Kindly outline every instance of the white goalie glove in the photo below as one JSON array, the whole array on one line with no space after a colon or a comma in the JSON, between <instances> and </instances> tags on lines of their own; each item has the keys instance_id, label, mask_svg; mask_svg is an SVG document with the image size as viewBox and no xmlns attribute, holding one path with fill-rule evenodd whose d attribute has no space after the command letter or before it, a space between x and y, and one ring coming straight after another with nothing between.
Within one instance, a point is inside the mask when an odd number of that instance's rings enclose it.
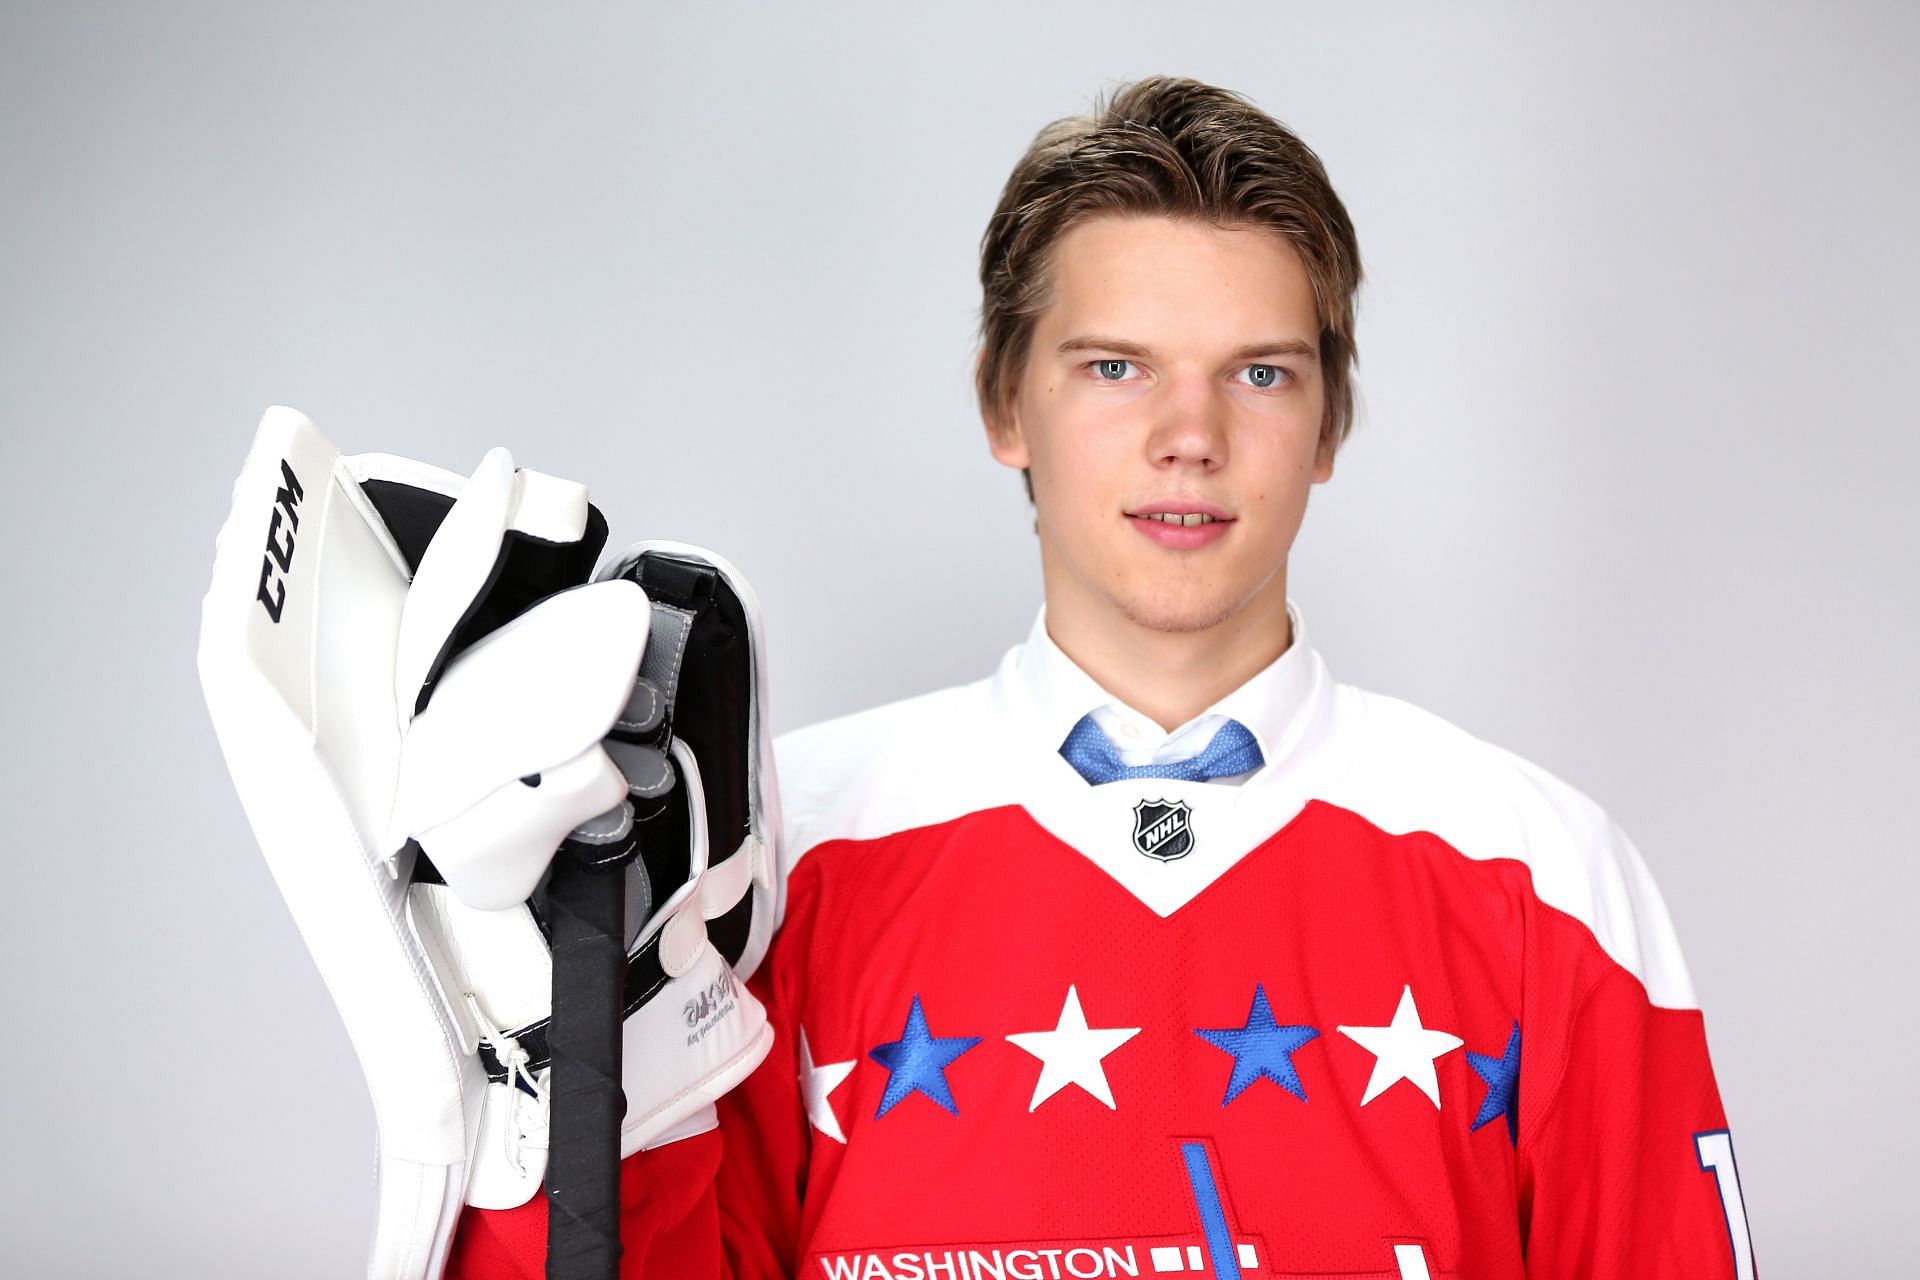
<instances>
[{"instance_id":1,"label":"white goalie glove","mask_svg":"<svg viewBox=\"0 0 1920 1280\"><path fill-rule=\"evenodd\" d=\"M216 731L255 836L345 1022L369 1084L379 1133L378 1205L369 1274L377 1280L431 1280L441 1273L461 1207L512 1208L537 1192L545 1169L547 1026L552 966L540 907L544 874L562 838L619 840L640 811L654 833L626 875L627 960L621 1155L712 1126L712 1103L763 1060L773 1033L743 982L762 958L782 907L770 840L778 825L771 752L760 709L765 667L757 608L743 580L717 556L674 544L641 544L611 562L592 583L548 595L534 587L561 567L583 582L606 533L582 486L515 467L504 450L491 451L471 478L384 454L342 455L298 412L275 407L263 419L217 542L213 580L203 605L198 667Z\"/></svg>"}]
</instances>

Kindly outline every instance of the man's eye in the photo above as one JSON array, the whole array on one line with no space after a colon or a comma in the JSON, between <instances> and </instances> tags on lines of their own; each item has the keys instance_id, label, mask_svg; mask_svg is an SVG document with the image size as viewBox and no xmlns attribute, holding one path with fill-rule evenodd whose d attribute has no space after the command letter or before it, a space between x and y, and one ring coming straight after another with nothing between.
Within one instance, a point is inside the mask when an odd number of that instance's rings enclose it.
<instances>
[{"instance_id":1,"label":"man's eye","mask_svg":"<svg viewBox=\"0 0 1920 1280\"><path fill-rule=\"evenodd\" d=\"M1279 385L1282 380L1291 376L1288 370L1280 366L1265 364L1253 364L1245 367L1250 376L1249 383L1257 388L1268 389Z\"/></svg>"},{"instance_id":2,"label":"man's eye","mask_svg":"<svg viewBox=\"0 0 1920 1280\"><path fill-rule=\"evenodd\" d=\"M1124 380L1124 371L1131 366L1131 361L1120 359L1104 359L1091 362L1092 367L1100 380L1116 382Z\"/></svg>"}]
</instances>

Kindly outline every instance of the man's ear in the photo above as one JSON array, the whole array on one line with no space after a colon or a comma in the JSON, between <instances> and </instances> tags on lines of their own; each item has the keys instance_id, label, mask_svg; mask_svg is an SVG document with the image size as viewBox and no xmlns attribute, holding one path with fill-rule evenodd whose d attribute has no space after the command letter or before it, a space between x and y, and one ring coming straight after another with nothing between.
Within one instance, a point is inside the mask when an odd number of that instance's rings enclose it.
<instances>
[{"instance_id":1,"label":"man's ear","mask_svg":"<svg viewBox=\"0 0 1920 1280\"><path fill-rule=\"evenodd\" d=\"M1030 457L1026 442L1018 426L1017 419L1010 415L998 421L988 419L986 426L990 452L997 461L1011 468L1023 470L1030 466Z\"/></svg>"},{"instance_id":2,"label":"man's ear","mask_svg":"<svg viewBox=\"0 0 1920 1280\"><path fill-rule=\"evenodd\" d=\"M1030 465L1029 453L1019 424L1017 412L1011 403L990 404L982 394L980 401L983 422L992 456L1003 465L1023 470ZM976 357L975 380L977 389L980 385L984 352Z\"/></svg>"},{"instance_id":3,"label":"man's ear","mask_svg":"<svg viewBox=\"0 0 1920 1280\"><path fill-rule=\"evenodd\" d=\"M1325 483L1331 479L1334 469L1335 447L1324 435L1319 444L1312 474L1313 484Z\"/></svg>"}]
</instances>

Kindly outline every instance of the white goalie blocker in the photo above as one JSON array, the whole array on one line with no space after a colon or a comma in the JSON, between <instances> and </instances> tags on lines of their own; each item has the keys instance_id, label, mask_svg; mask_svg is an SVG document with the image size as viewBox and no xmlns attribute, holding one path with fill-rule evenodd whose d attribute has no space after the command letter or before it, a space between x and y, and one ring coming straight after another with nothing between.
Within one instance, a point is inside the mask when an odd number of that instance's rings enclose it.
<instances>
[{"instance_id":1,"label":"white goalie blocker","mask_svg":"<svg viewBox=\"0 0 1920 1280\"><path fill-rule=\"evenodd\" d=\"M695 549L653 543L629 550L592 583L550 595L467 646L514 543L592 558L605 531L582 486L515 467L504 450L491 451L471 478L385 454L342 455L301 413L276 406L265 415L235 489L203 607L198 666L217 735L253 832L349 1032L370 1089L378 1131L377 1211L368 1275L375 1280L433 1280L441 1274L462 1205L505 1209L529 1200L544 1178L547 1111L544 1029L551 1002L551 959L534 893L561 839L639 792L601 742L635 713L637 678L688 613L650 602L636 567L650 544L720 580L751 633L751 676L739 732L703 740L739 748L745 767L725 785L739 814L709 849L709 800L694 751L676 736L666 747L684 799L685 867L629 867L622 1155L713 1127L713 1103L764 1059L773 1033L743 982L762 958L783 904L770 841L778 825L770 743L760 707L765 661L753 596L729 565Z\"/></svg>"}]
</instances>

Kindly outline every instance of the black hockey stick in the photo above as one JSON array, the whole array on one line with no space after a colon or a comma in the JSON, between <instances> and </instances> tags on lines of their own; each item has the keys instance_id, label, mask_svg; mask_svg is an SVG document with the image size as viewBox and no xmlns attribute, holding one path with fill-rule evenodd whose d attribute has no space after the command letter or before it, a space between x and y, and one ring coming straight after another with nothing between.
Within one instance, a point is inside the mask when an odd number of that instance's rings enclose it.
<instances>
[{"instance_id":1,"label":"black hockey stick","mask_svg":"<svg viewBox=\"0 0 1920 1280\"><path fill-rule=\"evenodd\" d=\"M603 861L604 847L568 840L556 857L547 886L546 901L553 965L553 996L549 1029L551 1114L546 1189L549 1216L547 1280L616 1280L622 1248L619 1233L620 1132L626 1103L621 1081L625 972L625 868L634 851L630 837L624 856Z\"/></svg>"},{"instance_id":2,"label":"black hockey stick","mask_svg":"<svg viewBox=\"0 0 1920 1280\"><path fill-rule=\"evenodd\" d=\"M608 748L629 781L629 797L618 808L576 829L555 856L543 897L552 958L552 1003L548 1028L550 1115L546 1194L548 1213L547 1280L617 1280L620 1256L620 1142L627 1101L623 1086L623 1034L638 969L627 953L630 865L641 856L643 835L674 800L675 773L668 760L669 724L659 692L637 672L635 692Z\"/></svg>"},{"instance_id":3,"label":"black hockey stick","mask_svg":"<svg viewBox=\"0 0 1920 1280\"><path fill-rule=\"evenodd\" d=\"M622 922L634 928L681 885L692 847L695 808L706 838L731 855L753 834L749 756L753 739L754 652L746 607L715 566L693 554L648 551L621 565L617 575L642 585L653 608L653 622L633 700L605 746L629 781L630 826L587 824L564 845L549 878L545 897L554 965L554 996L550 1029L552 1113L548 1166L548 1280L614 1280L618 1269L619 1133L625 1107L621 1054L624 1017L656 994L666 980L658 954L658 933L628 956ZM751 894L707 924L708 937L730 964L740 958L752 925ZM702 785L681 777L672 760L683 750ZM631 879L611 873L640 859Z\"/></svg>"},{"instance_id":4,"label":"black hockey stick","mask_svg":"<svg viewBox=\"0 0 1920 1280\"><path fill-rule=\"evenodd\" d=\"M685 652L685 632L674 627L679 611L655 606L654 623L628 705L605 745L630 785L622 806L575 830L555 858L543 895L553 963L552 1009L546 1042L551 1056L549 1146L546 1186L548 1212L547 1280L617 1280L620 1255L620 1139L627 1101L623 1086L624 1019L664 983L655 939L628 955L627 933L648 915L661 887L653 884L654 868L685 868L689 835L686 821L673 821L672 805L686 805L672 761L672 701L677 679L660 685L660 672L679 672Z\"/></svg>"}]
</instances>

